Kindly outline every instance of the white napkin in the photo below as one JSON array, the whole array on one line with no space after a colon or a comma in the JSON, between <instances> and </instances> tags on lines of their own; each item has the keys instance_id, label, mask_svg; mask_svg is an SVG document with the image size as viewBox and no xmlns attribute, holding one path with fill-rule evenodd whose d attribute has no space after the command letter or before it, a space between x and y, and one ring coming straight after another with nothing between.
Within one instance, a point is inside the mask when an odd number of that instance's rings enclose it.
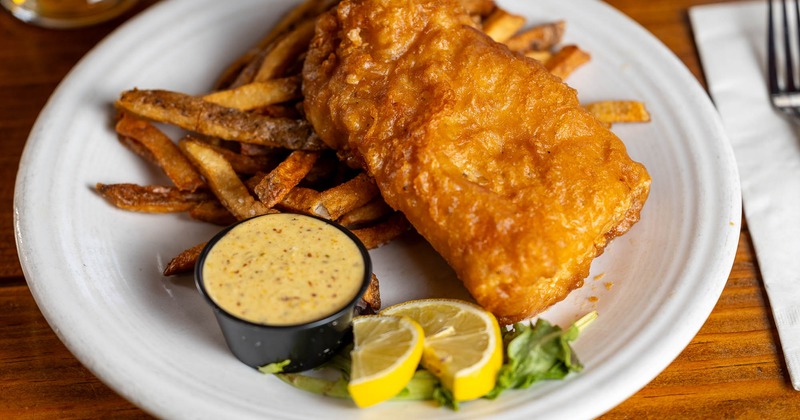
<instances>
[{"instance_id":1,"label":"white napkin","mask_svg":"<svg viewBox=\"0 0 800 420\"><path fill-rule=\"evenodd\" d=\"M793 386L796 390L800 390L800 122L792 122L775 111L770 105L766 82L766 33L767 13L765 1L691 7L690 17L711 95L720 113L738 163L741 180L745 214Z\"/></svg>"}]
</instances>

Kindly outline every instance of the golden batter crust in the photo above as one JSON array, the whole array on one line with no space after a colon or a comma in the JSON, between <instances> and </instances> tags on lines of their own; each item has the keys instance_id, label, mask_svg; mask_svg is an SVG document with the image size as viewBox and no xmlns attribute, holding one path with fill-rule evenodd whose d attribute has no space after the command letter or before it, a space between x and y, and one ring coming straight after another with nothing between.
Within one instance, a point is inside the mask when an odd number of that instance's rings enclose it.
<instances>
[{"instance_id":1,"label":"golden batter crust","mask_svg":"<svg viewBox=\"0 0 800 420\"><path fill-rule=\"evenodd\" d=\"M375 179L387 204L403 212L419 233L447 260L477 302L495 314L501 323L511 323L536 315L581 285L593 260L613 237L625 233L636 220L649 191L650 178L644 167L630 159L622 142L578 104L577 93L535 61L514 53L477 30L459 3L452 0L346 0L318 21L317 31L306 60L303 89L307 116L321 139L357 165L363 166Z\"/></svg>"}]
</instances>

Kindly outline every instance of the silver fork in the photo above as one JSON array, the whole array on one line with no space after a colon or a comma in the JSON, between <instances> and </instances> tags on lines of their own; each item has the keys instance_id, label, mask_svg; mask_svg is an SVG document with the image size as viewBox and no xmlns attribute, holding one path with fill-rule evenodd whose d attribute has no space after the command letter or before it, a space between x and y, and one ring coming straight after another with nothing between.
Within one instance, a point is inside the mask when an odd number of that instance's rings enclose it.
<instances>
[{"instance_id":1,"label":"silver fork","mask_svg":"<svg viewBox=\"0 0 800 420\"><path fill-rule=\"evenodd\" d=\"M798 79L798 69L800 65L795 65L800 59L800 42L793 42L792 35L796 36L798 41L800 41L800 4L798 0L779 0L780 4L779 8L773 7L774 0L768 0L768 68L769 86L771 101L774 107L788 115L800 118L800 79ZM789 9L786 4L791 1L794 3L794 33L790 24ZM780 21L781 27L779 31L775 24L776 19ZM778 52L783 49L782 55Z\"/></svg>"}]
</instances>

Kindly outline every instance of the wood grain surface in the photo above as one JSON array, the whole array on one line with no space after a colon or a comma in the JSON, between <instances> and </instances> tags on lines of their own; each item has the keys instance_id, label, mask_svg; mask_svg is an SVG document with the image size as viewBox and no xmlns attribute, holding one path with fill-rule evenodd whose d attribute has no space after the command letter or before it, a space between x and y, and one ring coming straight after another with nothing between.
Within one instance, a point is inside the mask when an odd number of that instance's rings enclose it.
<instances>
[{"instance_id":1,"label":"wood grain surface","mask_svg":"<svg viewBox=\"0 0 800 420\"><path fill-rule=\"evenodd\" d=\"M154 3L150 1L142 1L132 12L105 24L79 30L57 31L38 28L17 21L7 13L0 12L0 367L0 418L146 418L150 416L106 387L72 356L46 322L27 288L14 244L13 201L14 182L20 157L28 134L39 112L57 85L84 54L122 22ZM780 419L800 417L800 395L791 388L747 228L744 222L735 262L726 286L712 314L695 338L670 366L642 390L606 414L603 418L771 418ZM608 0L609 4L621 10L657 36L681 59L701 83L705 85L687 14L688 8L695 5L722 2L711 0Z\"/></svg>"}]
</instances>

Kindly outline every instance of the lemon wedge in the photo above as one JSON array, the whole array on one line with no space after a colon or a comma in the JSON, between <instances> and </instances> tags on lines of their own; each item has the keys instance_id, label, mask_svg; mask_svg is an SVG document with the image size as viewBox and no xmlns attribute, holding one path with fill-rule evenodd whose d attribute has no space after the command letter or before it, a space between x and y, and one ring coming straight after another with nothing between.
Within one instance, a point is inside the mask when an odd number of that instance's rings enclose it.
<instances>
[{"instance_id":1,"label":"lemon wedge","mask_svg":"<svg viewBox=\"0 0 800 420\"><path fill-rule=\"evenodd\" d=\"M351 375L347 390L358 407L367 407L392 398L404 389L413 376L420 362L423 350L424 337L422 328L410 318L398 316L370 315L355 317L353 321L354 348L351 352L352 364Z\"/></svg>"},{"instance_id":2,"label":"lemon wedge","mask_svg":"<svg viewBox=\"0 0 800 420\"><path fill-rule=\"evenodd\" d=\"M476 305L464 301L444 299L422 299L401 303L382 310L380 315L406 316L419 323L425 334L422 365L439 378L444 386L452 392L455 401L466 401L482 397L492 390L495 385L497 374L503 362L503 347L499 325L491 313Z\"/></svg>"}]
</instances>

